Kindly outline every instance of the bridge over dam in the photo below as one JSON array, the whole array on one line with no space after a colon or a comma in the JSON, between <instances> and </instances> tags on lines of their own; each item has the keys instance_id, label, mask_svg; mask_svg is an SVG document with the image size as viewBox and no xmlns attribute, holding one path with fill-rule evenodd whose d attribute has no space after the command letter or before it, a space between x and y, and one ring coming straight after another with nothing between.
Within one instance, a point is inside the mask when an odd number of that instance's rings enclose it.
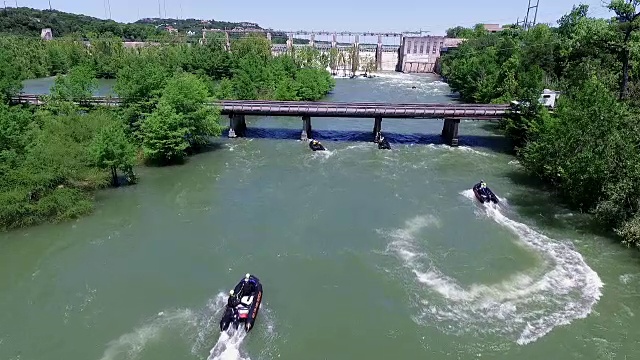
<instances>
[{"instance_id":1,"label":"bridge over dam","mask_svg":"<svg viewBox=\"0 0 640 360\"><path fill-rule=\"evenodd\" d=\"M385 103L363 102L352 103L330 102L274 101L250 100L223 100L207 103L220 108L221 114L229 116L229 137L244 137L247 126L245 117L249 115L266 116L282 116L301 117L302 123L301 140L307 140L312 134L311 117L355 118L374 118L373 141L377 142L381 135L383 118L394 119L444 119L443 128L441 134L447 144L454 146L458 145L458 130L461 119L477 120L498 120L510 114L510 106L506 104L440 104L418 103ZM37 95L24 94L12 98L13 103L40 105L44 104L44 100ZM120 98L106 97L94 97L84 102L93 105L115 106L121 103Z\"/></svg>"},{"instance_id":2,"label":"bridge over dam","mask_svg":"<svg viewBox=\"0 0 640 360\"><path fill-rule=\"evenodd\" d=\"M361 66L370 59L374 60L376 71L398 71L408 73L432 73L437 71L437 66L441 53L458 46L464 39L454 38L448 38L444 36L422 36L422 32L389 32L313 31L299 30L293 31L265 29L236 29L232 30L210 29L203 29L202 40L206 42L206 34L211 33L225 34L226 48L230 50L230 34L264 34L268 40L272 42L272 52L276 55L286 53L300 47L312 47L326 53L334 49L344 53L356 47L358 50ZM285 44L277 44L272 41L272 34L286 34L287 39ZM296 44L294 39L304 39L309 44ZM366 43L367 39L375 39L375 42Z\"/></svg>"}]
</instances>

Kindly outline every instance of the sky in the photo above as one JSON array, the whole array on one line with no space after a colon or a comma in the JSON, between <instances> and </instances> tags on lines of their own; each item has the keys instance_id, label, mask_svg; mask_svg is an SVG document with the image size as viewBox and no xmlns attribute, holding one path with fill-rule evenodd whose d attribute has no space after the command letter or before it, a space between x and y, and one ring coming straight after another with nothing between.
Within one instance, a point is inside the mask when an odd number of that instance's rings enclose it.
<instances>
[{"instance_id":1,"label":"sky","mask_svg":"<svg viewBox=\"0 0 640 360\"><path fill-rule=\"evenodd\" d=\"M7 7L24 6L42 9L49 7L49 1L54 9L109 19L107 1L110 5L112 19L122 22L133 22L140 18L159 16L159 1L163 17L209 19L229 21L245 21L258 23L261 27L282 30L366 31L379 32L428 31L433 35L443 35L448 28L460 25L470 27L477 23L488 23L509 24L525 17L529 0L401 0L329 0L304 2L291 0L271 0L267 1L249 0L230 1L226 0L2 0ZM582 3L590 5L591 16L609 17L610 13L603 6L604 0L539 0L537 22L554 23L564 14L570 11L574 4ZM537 0L531 0L533 6Z\"/></svg>"}]
</instances>

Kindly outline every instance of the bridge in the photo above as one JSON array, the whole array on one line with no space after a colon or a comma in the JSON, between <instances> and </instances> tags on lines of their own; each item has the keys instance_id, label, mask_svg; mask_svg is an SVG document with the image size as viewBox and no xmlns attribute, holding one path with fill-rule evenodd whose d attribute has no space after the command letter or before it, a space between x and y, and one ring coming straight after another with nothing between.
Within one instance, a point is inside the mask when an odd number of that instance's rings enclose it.
<instances>
[{"instance_id":1,"label":"bridge","mask_svg":"<svg viewBox=\"0 0 640 360\"><path fill-rule=\"evenodd\" d=\"M381 135L383 118L400 119L404 118L423 119L444 119L442 134L446 143L452 146L458 146L458 128L461 119L482 120L497 120L505 117L510 111L510 106L506 104L440 104L418 103L385 103L363 102L345 103L335 102L266 101L260 100L224 100L207 103L209 105L217 107L221 110L221 114L229 116L229 137L245 136L246 126L245 116L249 115L268 116L289 116L302 118L301 140L306 140L312 135L311 117L364 118L374 118L373 132L374 142L377 142ZM13 103L40 105L46 103L39 95L23 94L12 98ZM93 97L83 103L94 105L115 106L121 104L121 99L113 97Z\"/></svg>"}]
</instances>

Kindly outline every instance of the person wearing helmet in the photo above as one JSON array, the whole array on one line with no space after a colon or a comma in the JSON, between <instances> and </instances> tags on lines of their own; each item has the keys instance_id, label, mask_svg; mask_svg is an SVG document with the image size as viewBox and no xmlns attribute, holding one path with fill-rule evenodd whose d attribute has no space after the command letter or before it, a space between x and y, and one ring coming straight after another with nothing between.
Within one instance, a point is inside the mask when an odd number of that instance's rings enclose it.
<instances>
[{"instance_id":1,"label":"person wearing helmet","mask_svg":"<svg viewBox=\"0 0 640 360\"><path fill-rule=\"evenodd\" d=\"M240 303L240 301L237 296L236 297L233 289L231 290L230 290L228 299L227 304L228 307L235 309L237 305L241 304Z\"/></svg>"},{"instance_id":2,"label":"person wearing helmet","mask_svg":"<svg viewBox=\"0 0 640 360\"><path fill-rule=\"evenodd\" d=\"M256 283L255 278L254 280L248 272L246 275L245 273L245 277L243 280L243 284L241 292L244 295L248 295L252 294L255 290L256 286Z\"/></svg>"},{"instance_id":3,"label":"person wearing helmet","mask_svg":"<svg viewBox=\"0 0 640 360\"><path fill-rule=\"evenodd\" d=\"M486 184L483 179L482 181L481 179L480 183L480 187L481 189L485 189L486 188Z\"/></svg>"},{"instance_id":4,"label":"person wearing helmet","mask_svg":"<svg viewBox=\"0 0 640 360\"><path fill-rule=\"evenodd\" d=\"M227 302L227 306L232 312L233 316L237 319L239 315L239 313L237 307L240 303L240 301L235 294L233 289L229 291L229 296Z\"/></svg>"}]
</instances>

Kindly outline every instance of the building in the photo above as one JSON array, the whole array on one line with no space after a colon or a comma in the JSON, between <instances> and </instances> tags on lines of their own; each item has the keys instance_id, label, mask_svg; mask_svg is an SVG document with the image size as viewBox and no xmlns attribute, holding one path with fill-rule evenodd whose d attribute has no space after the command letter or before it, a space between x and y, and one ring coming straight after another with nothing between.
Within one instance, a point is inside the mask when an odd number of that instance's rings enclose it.
<instances>
[{"instance_id":1,"label":"building","mask_svg":"<svg viewBox=\"0 0 640 360\"><path fill-rule=\"evenodd\" d=\"M408 73L429 73L434 72L437 61L441 54L441 50L444 48L457 46L463 39L449 39L443 36L418 36L416 37L404 37L400 49L399 70Z\"/></svg>"},{"instance_id":2,"label":"building","mask_svg":"<svg viewBox=\"0 0 640 360\"><path fill-rule=\"evenodd\" d=\"M46 40L52 40L53 38L52 30L49 28L45 28L41 30L41 39Z\"/></svg>"},{"instance_id":3,"label":"building","mask_svg":"<svg viewBox=\"0 0 640 360\"><path fill-rule=\"evenodd\" d=\"M484 29L492 33L498 32L503 30L503 28L498 24L483 24Z\"/></svg>"}]
</instances>

